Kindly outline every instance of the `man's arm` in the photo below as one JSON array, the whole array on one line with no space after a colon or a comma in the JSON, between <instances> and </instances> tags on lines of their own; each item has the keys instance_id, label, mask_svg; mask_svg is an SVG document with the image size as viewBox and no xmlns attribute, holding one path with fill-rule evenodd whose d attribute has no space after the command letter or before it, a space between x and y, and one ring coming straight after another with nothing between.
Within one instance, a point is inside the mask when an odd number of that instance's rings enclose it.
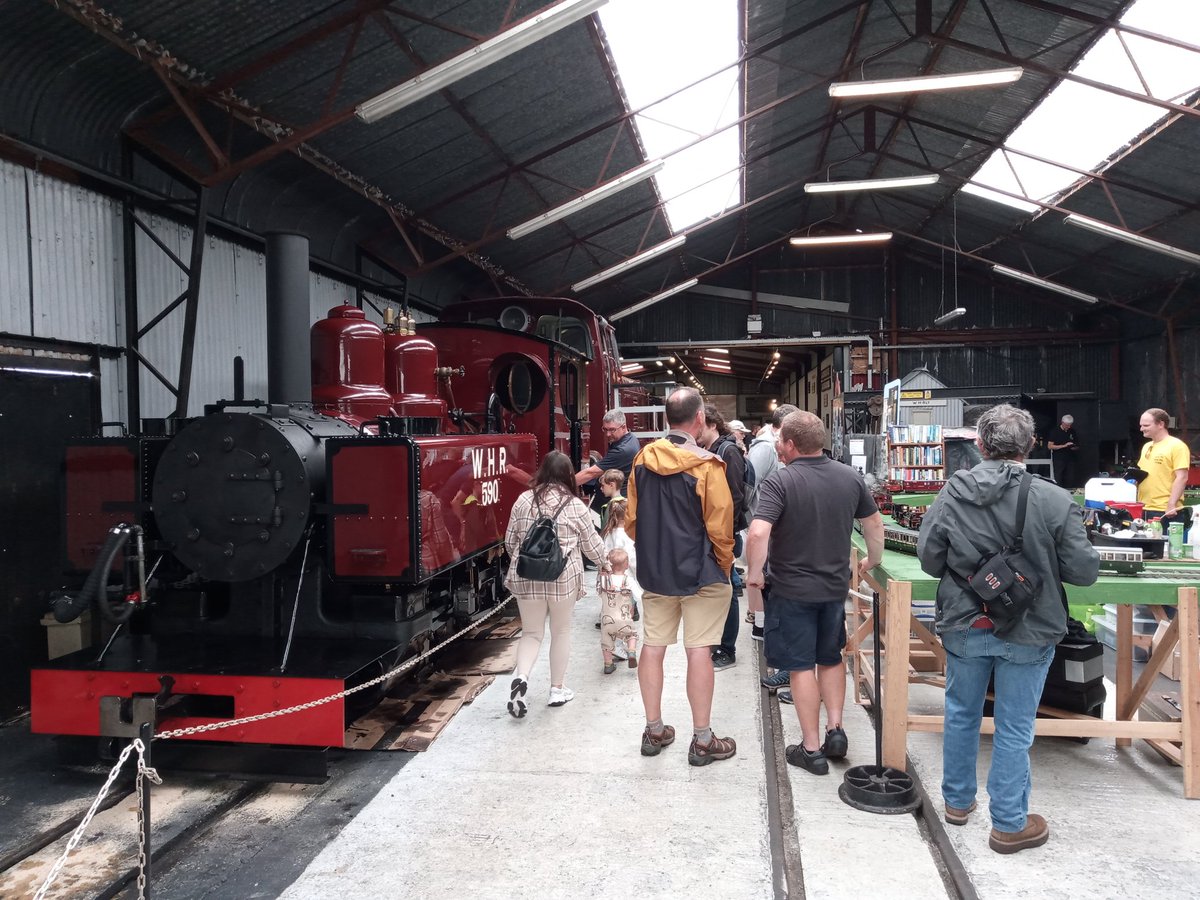
<instances>
[{"instance_id":1,"label":"man's arm","mask_svg":"<svg viewBox=\"0 0 1200 900\"><path fill-rule=\"evenodd\" d=\"M598 477L602 474L603 470L597 465L593 465L581 470L575 476L576 485L581 486Z\"/></svg>"},{"instance_id":2,"label":"man's arm","mask_svg":"<svg viewBox=\"0 0 1200 900\"><path fill-rule=\"evenodd\" d=\"M715 553L717 563L728 577L733 565L733 508L732 497L725 476L725 468L722 462L718 471L714 468L715 464L707 467L702 483L697 485L698 489L703 485L702 507L705 527Z\"/></svg>"},{"instance_id":3,"label":"man's arm","mask_svg":"<svg viewBox=\"0 0 1200 900\"><path fill-rule=\"evenodd\" d=\"M858 581L863 580L867 573L882 562L884 547L884 527L881 513L877 512L872 515L858 520L862 526L862 531L867 547L867 556L859 562Z\"/></svg>"},{"instance_id":4,"label":"man's arm","mask_svg":"<svg viewBox=\"0 0 1200 900\"><path fill-rule=\"evenodd\" d=\"M922 570L932 577L941 578L948 570L947 557L949 546L944 531L940 526L942 496L940 493L922 519L918 540L917 554Z\"/></svg>"},{"instance_id":5,"label":"man's arm","mask_svg":"<svg viewBox=\"0 0 1200 900\"><path fill-rule=\"evenodd\" d=\"M1088 539L1084 525L1082 508L1073 502L1068 506L1065 523L1058 536L1056 549L1059 565L1059 576L1063 582L1083 586L1091 585L1096 581L1099 573L1099 556L1097 551Z\"/></svg>"},{"instance_id":6,"label":"man's arm","mask_svg":"<svg viewBox=\"0 0 1200 900\"><path fill-rule=\"evenodd\" d=\"M765 583L764 571L770 535L773 528L773 524L762 519L755 519L751 522L747 535L745 554L747 567L746 582L747 586L762 589Z\"/></svg>"},{"instance_id":7,"label":"man's arm","mask_svg":"<svg viewBox=\"0 0 1200 900\"><path fill-rule=\"evenodd\" d=\"M1178 512L1187 480L1188 474L1188 468L1174 470L1174 478L1169 498L1168 507L1165 511L1165 515L1172 515Z\"/></svg>"}]
</instances>

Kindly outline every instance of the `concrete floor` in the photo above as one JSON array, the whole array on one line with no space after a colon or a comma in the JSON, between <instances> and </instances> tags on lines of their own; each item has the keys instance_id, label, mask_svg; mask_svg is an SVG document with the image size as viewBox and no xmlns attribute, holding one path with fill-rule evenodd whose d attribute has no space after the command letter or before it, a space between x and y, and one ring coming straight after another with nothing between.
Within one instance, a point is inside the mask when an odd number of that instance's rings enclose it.
<instances>
[{"instance_id":1,"label":"concrete floor","mask_svg":"<svg viewBox=\"0 0 1200 900\"><path fill-rule=\"evenodd\" d=\"M369 897L573 898L609 895L656 896L773 897L772 872L768 840L766 780L759 713L758 669L746 628L738 666L718 674L712 719L718 733L738 740L738 756L700 768L686 764L691 721L685 696L683 647L667 650L664 720L678 729L677 742L652 759L640 756L640 735L644 724L635 671L620 666L614 675L602 676L594 597L586 597L576 606L571 663L566 681L577 693L575 700L559 709L544 706L550 680L545 645L530 679L531 712L520 721L506 714L507 680L498 680L448 726L430 749L410 762L309 866L283 896L288 898Z\"/></svg>"},{"instance_id":2,"label":"concrete floor","mask_svg":"<svg viewBox=\"0 0 1200 900\"><path fill-rule=\"evenodd\" d=\"M1162 900L1200 897L1200 803L1182 798L1182 770L1164 761L1144 741L1119 750L1112 739L1093 738L1085 745L1063 738L1036 738L1031 754L1033 786L1030 809L1047 817L1052 837L1044 847L1008 856L997 855L986 846L990 827L987 809L986 781L992 738L986 735L980 739L978 809L966 827L945 826L947 833L981 898L1096 898L1100 900L1151 897ZM941 733L909 734L908 751L919 777L940 809ZM944 694L937 688L912 684L910 688L910 710L915 713L941 714ZM1114 686L1108 683L1109 705L1105 717L1112 717Z\"/></svg>"},{"instance_id":3,"label":"concrete floor","mask_svg":"<svg viewBox=\"0 0 1200 900\"><path fill-rule=\"evenodd\" d=\"M684 693L684 658L680 646L668 651L664 705L667 721L678 729L677 743L653 759L638 755L643 718L634 670L602 676L593 596L576 605L569 683L577 698L562 708L545 707L549 676L545 645L531 677L529 716L519 721L506 715L507 679L500 679L458 715L427 752L416 755L330 843L281 896L297 900L349 894L358 897L576 898L610 895L775 898L767 791L771 749L763 746L757 647L741 629L738 666L718 674L713 719L718 732L738 739L736 758L695 769L685 762L690 719ZM989 851L986 791L980 790L980 808L966 828L945 827L953 847L982 898L1038 897L1165 898L1200 897L1200 804L1182 800L1181 773L1144 746L1117 751L1110 740L1086 744L1042 738L1034 746L1034 809L1048 816L1053 834L1047 847L1005 857ZM806 897L827 900L873 896L916 899L947 897L940 864L917 817L871 815L844 805L836 794L846 767L874 762L874 733L866 711L849 703L844 722L850 741L850 757L824 778L786 766L795 828L781 832L785 852L799 852ZM914 768L940 811L941 740L938 734L913 734L908 741ZM941 691L913 685L912 711L941 711ZM783 743L798 743L801 734L792 706L782 706ZM979 779L985 785L991 738L984 736Z\"/></svg>"}]
</instances>

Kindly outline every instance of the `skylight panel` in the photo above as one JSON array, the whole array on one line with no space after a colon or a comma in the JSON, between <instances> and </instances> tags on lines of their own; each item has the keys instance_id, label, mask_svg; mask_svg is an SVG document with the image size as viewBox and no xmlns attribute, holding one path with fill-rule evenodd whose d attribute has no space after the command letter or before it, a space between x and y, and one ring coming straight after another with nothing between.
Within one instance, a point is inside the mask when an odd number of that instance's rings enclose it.
<instances>
[{"instance_id":1,"label":"skylight panel","mask_svg":"<svg viewBox=\"0 0 1200 900\"><path fill-rule=\"evenodd\" d=\"M647 108L634 119L648 159L666 158L666 166L656 177L670 227L676 232L741 202L741 184L739 128L729 127L739 116L737 1L733 0L612 0L598 13L631 109ZM673 92L704 78L700 83L672 97ZM729 67L708 78L704 77L725 65Z\"/></svg>"},{"instance_id":2,"label":"skylight panel","mask_svg":"<svg viewBox=\"0 0 1200 900\"><path fill-rule=\"evenodd\" d=\"M1079 180L1080 176L1064 167L1004 150L1020 151L1083 170L1094 171L1165 115L1163 108L1064 80L1035 108L1008 138L1003 149L994 152L962 190L1035 214L1041 207L1027 201L1052 202ZM1074 74L1137 93L1149 92L1156 99L1179 102L1200 89L1200 53L1110 29L1079 62ZM1165 0L1138 0L1122 18L1122 24L1170 37L1183 43L1200 44L1200 4Z\"/></svg>"}]
</instances>

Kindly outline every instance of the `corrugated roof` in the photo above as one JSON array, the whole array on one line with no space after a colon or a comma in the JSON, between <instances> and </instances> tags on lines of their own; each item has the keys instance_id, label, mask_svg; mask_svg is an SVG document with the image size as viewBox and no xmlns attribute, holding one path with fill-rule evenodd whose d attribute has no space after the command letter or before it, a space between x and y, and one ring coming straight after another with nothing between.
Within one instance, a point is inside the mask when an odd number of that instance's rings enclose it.
<instances>
[{"instance_id":1,"label":"corrugated roof","mask_svg":"<svg viewBox=\"0 0 1200 900\"><path fill-rule=\"evenodd\" d=\"M428 293L452 300L452 281L481 296L518 287L549 294L671 236L651 181L515 242L503 231L645 161L597 20L584 20L372 125L349 116L351 107L474 44L548 5L550 1L430 0L411 15L385 4L302 0L284 5L195 1L185 4L111 0L101 8L90 3L0 4L0 133L117 176L122 129L134 129L134 141L203 177L214 173L213 156L153 70L160 64L233 163L273 145L263 133L278 127L309 131L298 155L284 151L229 177L213 175L213 215L256 232L289 227L309 234L314 255L351 269L363 249L419 280L440 278ZM1063 225L1058 211L1033 218L957 190L1101 33L1088 19L1116 20L1131 0L1064 0L1053 6L1025 0L932 0L932 34L918 35L914 2L789 3L784 0L744 0L744 208L689 228L687 246L584 293L582 299L603 311L614 311L692 276L747 285L751 260L800 230L889 227L898 233L889 254L936 261L943 245L966 250L959 263L988 280L986 260L1007 263L1122 303L1193 272L1185 263ZM1185 113L1108 166L1105 183L1086 179L1060 205L1198 251L1197 120ZM1008 87L846 103L828 97L828 82L994 68L1021 58L1032 60L1023 78ZM804 180L910 174L941 171L940 184L905 194L843 197L804 195ZM164 179L139 165L139 179L160 190ZM1190 283L1178 302L1197 297ZM239 104L237 120L220 106Z\"/></svg>"}]
</instances>

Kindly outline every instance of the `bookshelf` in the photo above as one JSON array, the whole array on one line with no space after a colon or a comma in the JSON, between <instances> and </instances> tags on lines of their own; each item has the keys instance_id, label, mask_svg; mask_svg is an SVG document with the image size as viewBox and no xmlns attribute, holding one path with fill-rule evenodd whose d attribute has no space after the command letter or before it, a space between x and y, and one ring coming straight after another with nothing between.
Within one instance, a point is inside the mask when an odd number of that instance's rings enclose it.
<instances>
[{"instance_id":1,"label":"bookshelf","mask_svg":"<svg viewBox=\"0 0 1200 900\"><path fill-rule=\"evenodd\" d=\"M888 426L888 477L890 481L904 483L944 481L944 446L941 426L937 425Z\"/></svg>"}]
</instances>

